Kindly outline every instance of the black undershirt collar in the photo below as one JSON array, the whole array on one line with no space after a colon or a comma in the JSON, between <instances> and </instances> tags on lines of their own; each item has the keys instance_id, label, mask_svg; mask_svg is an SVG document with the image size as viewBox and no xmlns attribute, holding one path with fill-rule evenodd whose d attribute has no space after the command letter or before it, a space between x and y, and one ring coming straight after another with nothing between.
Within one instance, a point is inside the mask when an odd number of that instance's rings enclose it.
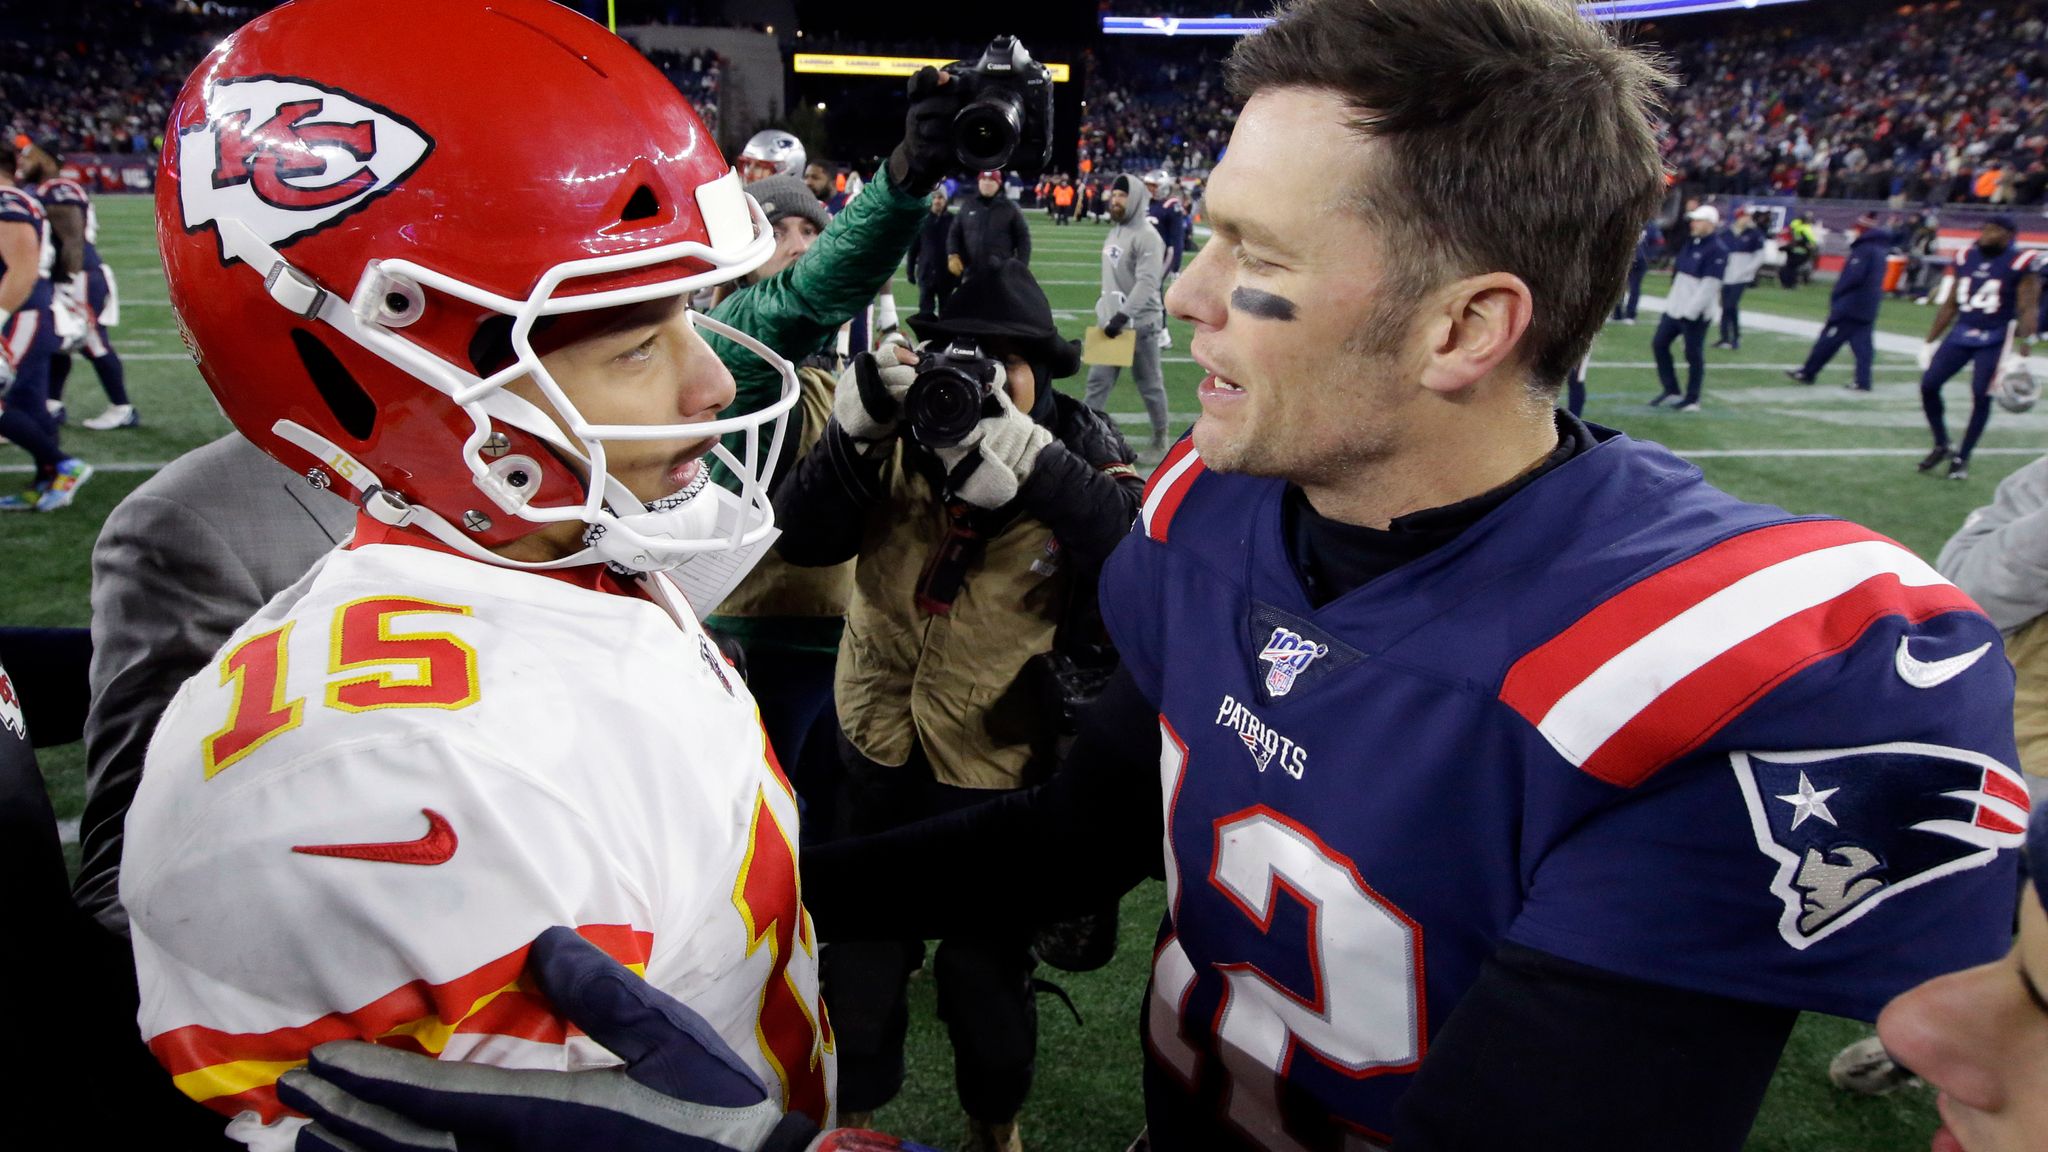
<instances>
[{"instance_id":1,"label":"black undershirt collar","mask_svg":"<svg viewBox=\"0 0 2048 1152\"><path fill-rule=\"evenodd\" d=\"M1394 519L1385 530L1349 524L1317 514L1300 487L1289 484L1283 497L1282 528L1290 559L1312 606L1319 607L1448 543L1522 489L1596 443L1587 425L1561 408L1556 410L1558 445L1539 465L1487 492L1450 505L1417 511Z\"/></svg>"}]
</instances>

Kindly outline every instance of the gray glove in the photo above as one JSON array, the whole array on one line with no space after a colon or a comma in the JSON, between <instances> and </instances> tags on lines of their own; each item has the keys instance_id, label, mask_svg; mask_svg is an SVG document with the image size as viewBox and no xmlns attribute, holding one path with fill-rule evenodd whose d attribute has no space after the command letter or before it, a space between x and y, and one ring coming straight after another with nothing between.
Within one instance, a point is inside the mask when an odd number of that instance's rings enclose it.
<instances>
[{"instance_id":1,"label":"gray glove","mask_svg":"<svg viewBox=\"0 0 2048 1152\"><path fill-rule=\"evenodd\" d=\"M1015 500L1020 486L1029 475L1040 451L1053 441L1052 432L1015 407L1004 387L1000 371L990 401L998 411L983 417L958 444L934 451L947 470L947 484L953 495L974 506L993 510Z\"/></svg>"},{"instance_id":2,"label":"gray glove","mask_svg":"<svg viewBox=\"0 0 2048 1152\"><path fill-rule=\"evenodd\" d=\"M865 454L897 437L904 414L903 400L916 376L914 353L889 344L877 352L859 354L841 376L834 395L833 417Z\"/></svg>"}]
</instances>

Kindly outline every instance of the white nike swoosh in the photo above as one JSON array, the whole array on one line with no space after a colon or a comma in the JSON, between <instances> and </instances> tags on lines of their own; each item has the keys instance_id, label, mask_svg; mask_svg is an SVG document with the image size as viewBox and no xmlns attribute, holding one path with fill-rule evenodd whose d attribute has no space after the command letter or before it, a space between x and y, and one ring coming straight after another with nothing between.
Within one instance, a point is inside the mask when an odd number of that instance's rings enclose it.
<instances>
[{"instance_id":1,"label":"white nike swoosh","mask_svg":"<svg viewBox=\"0 0 2048 1152\"><path fill-rule=\"evenodd\" d=\"M1981 659L1993 646L1987 642L1970 651L1944 659L1932 661L1922 661L1912 657L1909 651L1910 638L1902 637L1896 652L1895 667L1901 679L1915 688L1929 689L1944 683L1966 671Z\"/></svg>"}]
</instances>

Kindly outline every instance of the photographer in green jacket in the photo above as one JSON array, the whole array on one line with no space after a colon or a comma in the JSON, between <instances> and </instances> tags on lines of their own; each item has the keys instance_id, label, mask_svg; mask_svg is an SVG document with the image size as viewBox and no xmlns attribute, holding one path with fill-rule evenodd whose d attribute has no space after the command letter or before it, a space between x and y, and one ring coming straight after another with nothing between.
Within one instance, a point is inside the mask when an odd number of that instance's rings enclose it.
<instances>
[{"instance_id":1,"label":"photographer in green jacket","mask_svg":"<svg viewBox=\"0 0 2048 1152\"><path fill-rule=\"evenodd\" d=\"M950 77L928 67L911 78L904 138L863 191L834 218L795 177L773 177L747 185L779 233L777 255L711 308L710 316L751 335L798 365L802 396L770 478L771 491L820 436L831 410L836 368L829 355L838 328L864 309L899 264L928 216L927 199L934 184L956 166L950 128L960 102ZM797 570L770 554L727 598L707 622L740 643L747 656L747 676L772 747L808 808L826 802L838 761L828 735L810 757L805 754L808 733L822 719L828 722L835 655L852 586L851 565L821 570ZM705 337L733 374L736 398L726 414L758 408L778 394L783 381L767 363L719 336ZM806 828L821 826L816 816L806 815Z\"/></svg>"}]
</instances>

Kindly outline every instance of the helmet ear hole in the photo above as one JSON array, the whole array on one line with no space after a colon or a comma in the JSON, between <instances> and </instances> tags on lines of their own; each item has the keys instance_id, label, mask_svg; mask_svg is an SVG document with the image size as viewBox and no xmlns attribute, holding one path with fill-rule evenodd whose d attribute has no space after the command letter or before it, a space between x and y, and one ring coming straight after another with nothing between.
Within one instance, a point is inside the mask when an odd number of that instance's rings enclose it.
<instances>
[{"instance_id":1,"label":"helmet ear hole","mask_svg":"<svg viewBox=\"0 0 2048 1152\"><path fill-rule=\"evenodd\" d=\"M373 433L377 416L377 405L337 357L317 335L302 328L293 328L290 334L301 363L322 399L344 431L358 442L367 441Z\"/></svg>"},{"instance_id":2,"label":"helmet ear hole","mask_svg":"<svg viewBox=\"0 0 2048 1152\"><path fill-rule=\"evenodd\" d=\"M651 188L643 184L638 187L625 204L620 217L621 221L632 221L656 217L660 212L659 202Z\"/></svg>"},{"instance_id":3,"label":"helmet ear hole","mask_svg":"<svg viewBox=\"0 0 2048 1152\"><path fill-rule=\"evenodd\" d=\"M489 376L510 364L514 358L514 351L511 344L512 318L504 315L490 315L480 322L470 342L468 356L477 375L481 377Z\"/></svg>"}]
</instances>

